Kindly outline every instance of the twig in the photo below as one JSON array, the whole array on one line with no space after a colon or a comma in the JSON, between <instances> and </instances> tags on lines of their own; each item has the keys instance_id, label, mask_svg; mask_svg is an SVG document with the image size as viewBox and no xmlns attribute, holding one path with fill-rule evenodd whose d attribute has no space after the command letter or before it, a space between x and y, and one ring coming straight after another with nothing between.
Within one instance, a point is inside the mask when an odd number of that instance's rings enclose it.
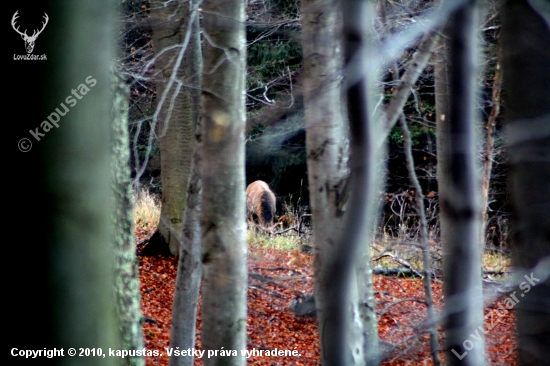
<instances>
[{"instance_id":1,"label":"twig","mask_svg":"<svg viewBox=\"0 0 550 366\"><path fill-rule=\"evenodd\" d=\"M418 271L409 263L403 259L397 256L390 253L385 253L373 259L373 261L377 261L383 257L389 257L398 263L404 266L410 270L416 275L421 278L424 277L422 273Z\"/></svg>"},{"instance_id":2,"label":"twig","mask_svg":"<svg viewBox=\"0 0 550 366\"><path fill-rule=\"evenodd\" d=\"M296 225L291 227L290 227L277 232L274 232L273 235L279 235L289 231L293 230L299 233L300 235L300 231L298 230Z\"/></svg>"},{"instance_id":3,"label":"twig","mask_svg":"<svg viewBox=\"0 0 550 366\"><path fill-rule=\"evenodd\" d=\"M415 167L412 152L412 139L403 113L400 114L400 123L404 138L404 148L410 180L416 192L416 201L417 213L420 219L420 236L422 248L424 271L426 275L423 279L426 298L427 311L428 321L434 323L428 330L430 337L430 342L431 354L435 366L441 365L441 363L438 351L439 344L437 330L435 324L435 313L431 285L431 258L429 248L429 242L426 215L425 216L424 198L421 186L415 171Z\"/></svg>"},{"instance_id":4,"label":"twig","mask_svg":"<svg viewBox=\"0 0 550 366\"><path fill-rule=\"evenodd\" d=\"M480 231L481 234L480 245L484 247L486 240L486 230L488 218L488 199L489 187L493 163L494 145L495 140L494 136L496 123L497 118L500 112L500 105L502 82L502 74L500 61L501 56L499 51L499 58L496 65L492 93L492 108L487 122L486 131L486 138L483 159L482 184L481 189L481 204L482 212L481 219L482 219Z\"/></svg>"},{"instance_id":5,"label":"twig","mask_svg":"<svg viewBox=\"0 0 550 366\"><path fill-rule=\"evenodd\" d=\"M382 142L396 123L400 115L413 86L420 76L422 71L426 66L431 55L431 52L439 36L434 32L428 32L422 39L413 57L408 64L399 84L395 89L391 100L382 117L382 122L381 127L382 131L382 135L378 140Z\"/></svg>"}]
</instances>

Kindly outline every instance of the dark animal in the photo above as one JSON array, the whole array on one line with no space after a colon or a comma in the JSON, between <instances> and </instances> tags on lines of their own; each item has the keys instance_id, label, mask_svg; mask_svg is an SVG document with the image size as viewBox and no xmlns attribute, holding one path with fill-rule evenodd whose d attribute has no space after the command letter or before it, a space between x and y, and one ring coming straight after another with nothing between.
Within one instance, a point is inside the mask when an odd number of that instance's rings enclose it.
<instances>
[{"instance_id":1,"label":"dark animal","mask_svg":"<svg viewBox=\"0 0 550 366\"><path fill-rule=\"evenodd\" d=\"M265 181L258 180L248 185L246 192L246 197L247 211L249 219L252 220L256 217L259 225L266 231L271 231L273 227L273 222L275 210L276 200L275 196Z\"/></svg>"},{"instance_id":2,"label":"dark animal","mask_svg":"<svg viewBox=\"0 0 550 366\"><path fill-rule=\"evenodd\" d=\"M302 294L296 297L291 303L290 308L297 316L302 317L316 317L316 309L315 302L313 294Z\"/></svg>"}]
</instances>

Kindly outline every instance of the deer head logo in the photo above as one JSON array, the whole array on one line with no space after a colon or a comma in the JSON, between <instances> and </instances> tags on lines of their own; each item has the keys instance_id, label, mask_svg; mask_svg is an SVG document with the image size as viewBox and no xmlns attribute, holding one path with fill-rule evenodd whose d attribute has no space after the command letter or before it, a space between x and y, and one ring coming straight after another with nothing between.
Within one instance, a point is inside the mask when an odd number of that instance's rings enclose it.
<instances>
[{"instance_id":1,"label":"deer head logo","mask_svg":"<svg viewBox=\"0 0 550 366\"><path fill-rule=\"evenodd\" d=\"M26 30L23 32L19 31L18 27L16 27L16 20L19 16L18 15L18 11L16 11L12 18L11 24L13 28L17 33L21 35L25 43L25 47L28 54L32 53L36 40L39 34L43 31L47 24L49 19L46 13L44 14L45 21L43 22L42 29L38 30L34 30L32 36L27 36Z\"/></svg>"}]
</instances>

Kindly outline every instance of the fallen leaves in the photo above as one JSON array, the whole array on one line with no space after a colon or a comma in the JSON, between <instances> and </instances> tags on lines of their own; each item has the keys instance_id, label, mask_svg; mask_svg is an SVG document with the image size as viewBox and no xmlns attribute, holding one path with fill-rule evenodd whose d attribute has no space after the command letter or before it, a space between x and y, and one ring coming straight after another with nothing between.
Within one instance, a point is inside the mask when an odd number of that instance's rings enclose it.
<instances>
[{"instance_id":1,"label":"fallen leaves","mask_svg":"<svg viewBox=\"0 0 550 366\"><path fill-rule=\"evenodd\" d=\"M273 249L250 248L248 266L249 274L247 338L247 349L251 351L296 350L299 356L278 356L252 355L246 363L252 365L319 365L320 359L316 318L296 317L288 306L299 293L312 293L313 286L312 258L298 251L284 251ZM391 277L375 276L374 287L379 315L379 339L399 346L385 365L409 365L413 364L432 365L426 334L419 331L426 317L422 280ZM145 358L147 366L168 364L167 348L169 344L172 304L177 267L177 258L160 256L156 257L139 257L142 304L142 313L146 320L142 326L147 350L159 350L162 356ZM492 365L517 365L513 310L487 308L486 319L497 319L486 326L486 354ZM440 312L443 306L442 286L434 283L433 288L435 307ZM197 339L196 348L200 349L201 310L199 302L197 325ZM444 332L440 327L440 349L444 348ZM195 359L195 365L201 365L203 360Z\"/></svg>"}]
</instances>

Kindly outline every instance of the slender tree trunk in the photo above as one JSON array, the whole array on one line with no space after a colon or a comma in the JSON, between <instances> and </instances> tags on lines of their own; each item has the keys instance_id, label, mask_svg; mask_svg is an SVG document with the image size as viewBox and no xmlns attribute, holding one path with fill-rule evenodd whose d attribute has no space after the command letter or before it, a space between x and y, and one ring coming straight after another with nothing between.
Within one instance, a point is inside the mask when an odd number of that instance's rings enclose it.
<instances>
[{"instance_id":1,"label":"slender tree trunk","mask_svg":"<svg viewBox=\"0 0 550 366\"><path fill-rule=\"evenodd\" d=\"M478 327L483 328L483 298L481 284L481 269L479 243L479 221L480 217L479 184L476 175L476 158L474 120L475 79L476 75L475 40L476 14L475 1L469 1L452 12L446 31L448 39L448 65L437 65L450 68L449 73L439 70L435 73L440 87L448 80L448 88L437 88L436 103L443 100L442 104L437 104L437 116L438 178L441 213L441 235L443 254L446 330L446 365L480 365L485 363L483 334ZM472 338L471 334L480 334Z\"/></svg>"},{"instance_id":2,"label":"slender tree trunk","mask_svg":"<svg viewBox=\"0 0 550 366\"><path fill-rule=\"evenodd\" d=\"M197 139L193 160L192 174L189 182L185 217L184 224L183 241L180 250L172 314L170 347L174 349L186 350L195 347L197 307L202 273L201 254L201 227L200 223L202 196L201 163L202 159L200 139ZM171 355L168 365L193 365L194 358Z\"/></svg>"},{"instance_id":3,"label":"slender tree trunk","mask_svg":"<svg viewBox=\"0 0 550 366\"><path fill-rule=\"evenodd\" d=\"M114 71L113 76L113 130L111 163L115 208L113 233L115 246L115 280L114 284L118 325L122 345L122 349L131 351L142 350L144 346L141 326L140 291L137 262L135 252L133 209L132 182L129 163L129 142L127 118L128 110L128 89L124 80ZM143 357L128 356L119 360L119 365L140 366L145 364Z\"/></svg>"},{"instance_id":4,"label":"slender tree trunk","mask_svg":"<svg viewBox=\"0 0 550 366\"><path fill-rule=\"evenodd\" d=\"M483 253L487 238L487 230L489 203L489 190L493 164L496 122L500 112L502 80L501 63L501 57L499 55L493 80L492 101L492 108L487 122L486 129L485 143L483 157L483 164L481 190L481 210L480 239L481 253Z\"/></svg>"},{"instance_id":5,"label":"slender tree trunk","mask_svg":"<svg viewBox=\"0 0 550 366\"><path fill-rule=\"evenodd\" d=\"M404 147L410 181L416 192L416 208L420 223L420 238L423 257L424 275L423 281L427 308L427 319L430 324L428 331L430 338L430 343L431 355L434 365L439 366L441 362L439 354L439 345L437 329L437 325L435 321L435 314L431 284L431 277L432 273L431 266L431 260L428 235L428 227L425 212L424 197L420 183L416 174L414 161L412 151L412 139L406 122L405 115L402 114L400 120L404 141Z\"/></svg>"},{"instance_id":6,"label":"slender tree trunk","mask_svg":"<svg viewBox=\"0 0 550 366\"><path fill-rule=\"evenodd\" d=\"M49 297L53 314L54 331L49 335L57 349L65 349L64 357L55 357L55 363L66 365L118 365L120 360L110 357L69 357L68 352L71 347L78 352L80 348L101 348L105 353L109 348L120 349L115 310L113 264L114 255L112 234L113 202L110 168L112 108L111 79L111 67L114 56L113 1L100 1L90 2L52 1L47 11L50 21L40 40L47 43L48 75L42 96L42 111L46 117L57 109L63 112L63 104L70 109L67 113L58 115L57 129L53 125L40 142L43 155L43 170L46 174L46 192L42 199L49 212L39 219L48 221L47 230L41 233L44 239L39 245L48 246L48 257L41 259L49 264L48 272L37 274L50 277ZM38 306L47 306L37 297ZM70 103L69 95L76 104Z\"/></svg>"},{"instance_id":7,"label":"slender tree trunk","mask_svg":"<svg viewBox=\"0 0 550 366\"><path fill-rule=\"evenodd\" d=\"M195 148L190 178L188 187L183 229L182 242L180 249L177 275L172 314L170 345L173 349L187 350L195 346L197 308L202 269L200 259L201 249L201 230L200 222L202 195L201 165L202 155L202 129L198 122L198 105L200 96L199 88L192 90L193 120L195 128ZM194 85L201 85L200 76L202 65L199 18L195 15L189 47L189 57L184 58L184 67L198 77L190 79ZM192 366L194 361L193 357L184 357L172 355L169 361L169 366Z\"/></svg>"},{"instance_id":8,"label":"slender tree trunk","mask_svg":"<svg viewBox=\"0 0 550 366\"><path fill-rule=\"evenodd\" d=\"M380 357L378 330L378 322L373 287L373 274L370 251L370 240L378 206L374 197L378 187L382 184L384 176L382 169L375 169L376 166L383 167L380 163L386 152L385 146L375 146L375 135L381 137L371 118L372 112L370 91L372 85L374 65L369 65L371 47L368 42L368 36L372 31L375 10L370 4L360 1L342 1L341 5L344 22L343 32L345 57L347 110L349 115L351 158L349 165L351 169L347 190L349 195L342 234L339 244L339 254L332 260L333 273L341 273L342 276L331 279L331 291L330 298L339 299L342 293L340 304L346 305L346 278L349 274L348 270L355 264L356 268L359 310L363 335L363 365L378 365ZM350 298L354 301L355 281L352 271ZM330 306L338 312L347 310L338 308L333 299ZM352 321L352 328L348 335L353 337L356 326ZM355 346L356 341L348 342L350 346ZM360 353L355 349L354 355Z\"/></svg>"},{"instance_id":9,"label":"slender tree trunk","mask_svg":"<svg viewBox=\"0 0 550 366\"><path fill-rule=\"evenodd\" d=\"M156 92L157 110L153 117L153 124L157 125L160 148L162 187L162 205L158 231L168 246L171 253L177 255L180 248L187 188L191 167L194 144L192 93L193 82L197 77L197 70L193 68L194 51L190 45L191 31L193 19L197 17L197 12L190 12L191 1L172 1L152 0L151 5L151 13L153 33L153 44L156 57L155 68L158 72L156 79Z\"/></svg>"},{"instance_id":10,"label":"slender tree trunk","mask_svg":"<svg viewBox=\"0 0 550 366\"><path fill-rule=\"evenodd\" d=\"M550 155L550 8L546 1L519 1L505 1L503 7L503 26L502 35L503 63L505 76L504 87L506 94L506 129L510 169L509 186L512 208L512 244L514 265L521 283L516 295L519 301L516 305L519 361L521 365L546 365L550 359Z\"/></svg>"},{"instance_id":11,"label":"slender tree trunk","mask_svg":"<svg viewBox=\"0 0 550 366\"><path fill-rule=\"evenodd\" d=\"M219 1L207 0L202 3L203 22L204 58L202 101L203 147L203 202L201 218L203 250L202 254L203 272L202 295L202 345L204 350L218 351L218 355L204 360L204 365L244 365L247 361L239 353L246 348L246 292L247 288L246 247L244 152L245 106L245 64L246 56L244 22L244 2L236 0ZM233 357L219 355L222 349Z\"/></svg>"},{"instance_id":12,"label":"slender tree trunk","mask_svg":"<svg viewBox=\"0 0 550 366\"><path fill-rule=\"evenodd\" d=\"M416 173L412 150L412 138L407 123L405 115L402 110L405 102L407 99L414 84L427 63L438 38L435 33L431 32L425 35L411 61L407 66L406 71L394 93L393 93L391 102L384 114L384 118L382 123L383 129L393 125L394 114L398 114L403 136L403 147L410 181L415 190L416 206L417 215L419 220L420 238L420 244L422 249L423 263L424 268L423 279L427 310L427 320L430 325L428 331L430 338L430 347L432 360L435 366L441 365L439 353L439 345L433 298L431 284L431 277L432 273L428 234L428 227L425 212L424 201L424 197L421 186ZM398 69L396 61L392 62L394 83L398 81Z\"/></svg>"}]
</instances>

